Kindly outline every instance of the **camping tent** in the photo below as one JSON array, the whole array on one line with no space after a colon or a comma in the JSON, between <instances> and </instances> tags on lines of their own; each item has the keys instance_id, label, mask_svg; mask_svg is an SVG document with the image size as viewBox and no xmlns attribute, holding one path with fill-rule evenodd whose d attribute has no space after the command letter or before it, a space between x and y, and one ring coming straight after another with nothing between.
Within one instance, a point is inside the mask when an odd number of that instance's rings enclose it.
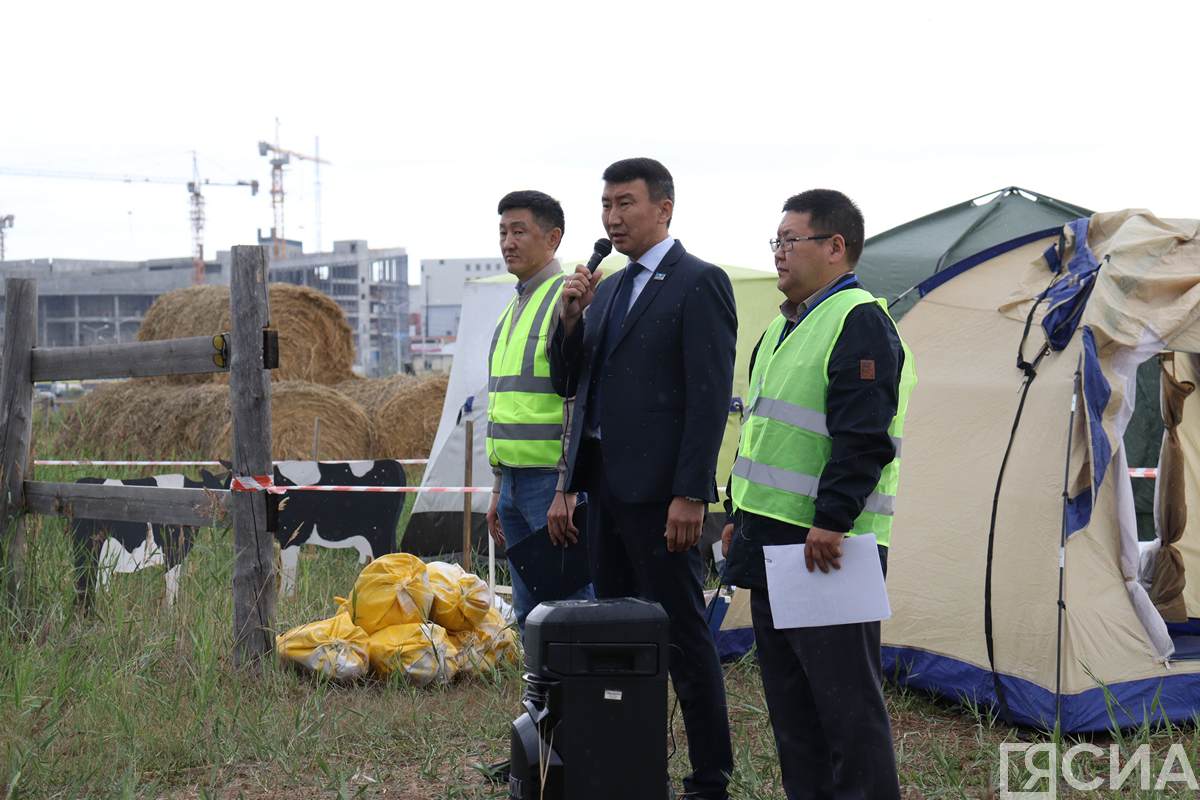
<instances>
[{"instance_id":1,"label":"camping tent","mask_svg":"<svg viewBox=\"0 0 1200 800\"><path fill-rule=\"evenodd\" d=\"M1008 187L915 219L868 239L856 270L866 289L890 301L890 312L897 321L919 300L922 290L928 292L944 281L1016 243L1037 240L1058 232L1066 222L1089 216L1094 212L1073 204L1018 187ZM1125 440L1129 462L1137 467L1152 463L1158 454L1163 425L1157 412L1159 385L1157 364L1147 362L1138 374L1138 402L1134 416L1126 430ZM1153 538L1153 514L1154 480L1142 480L1133 487L1141 538Z\"/></svg>"},{"instance_id":2,"label":"camping tent","mask_svg":"<svg viewBox=\"0 0 1200 800\"><path fill-rule=\"evenodd\" d=\"M894 615L883 627L885 672L902 683L997 708L1012 722L1067 731L1099 730L1157 719L1191 720L1200 710L1200 639L1189 635L1189 623L1169 628L1151 600L1166 587L1139 583L1139 554L1127 457L1122 439L1134 408L1137 366L1162 350L1200 353L1200 225L1191 221L1160 221L1143 211L1086 218L1036 239L1024 235L926 279L915 294L920 298L898 325L915 356L920 380L909 407L888 580ZM1193 633L1200 613L1200 538L1194 526L1177 545L1149 548L1142 578L1172 560L1187 581L1182 598ZM1200 509L1200 400L1184 404L1179 453L1188 508ZM1053 282L1048 298L1035 309L1023 356L1031 363L1047 339L1054 347L1032 368L1026 394L1017 392L1027 375L1015 365L1033 300ZM1176 357L1179 379L1195 378L1193 361Z\"/></svg>"},{"instance_id":3,"label":"camping tent","mask_svg":"<svg viewBox=\"0 0 1200 800\"><path fill-rule=\"evenodd\" d=\"M1018 187L1008 187L917 218L866 240L856 271L866 288L878 296L890 301L892 315L899 319L917 298L913 293L896 303L897 298L935 274L950 268L959 269L992 249L1026 237L1041 238L1048 230L1056 232L1068 221L1093 214L1090 210Z\"/></svg>"},{"instance_id":4,"label":"camping tent","mask_svg":"<svg viewBox=\"0 0 1200 800\"><path fill-rule=\"evenodd\" d=\"M426 486L460 486L464 481L465 419L474 420L473 486L491 486L492 479L486 453L487 355L497 320L513 296L514 278L506 275L469 281L465 288L455 357L439 426L422 483ZM733 284L739 321L733 395L736 400L747 394L749 357L762 332L779 307L776 273L723 265ZM407 551L429 556L461 549L463 503L461 494L419 494L401 546ZM740 404L733 402L718 462L717 481L722 482L732 466L739 433ZM474 494L472 528L476 548L485 547L487 494ZM619 271L627 259L614 253L600 265L607 278ZM720 532L709 525L708 539Z\"/></svg>"}]
</instances>

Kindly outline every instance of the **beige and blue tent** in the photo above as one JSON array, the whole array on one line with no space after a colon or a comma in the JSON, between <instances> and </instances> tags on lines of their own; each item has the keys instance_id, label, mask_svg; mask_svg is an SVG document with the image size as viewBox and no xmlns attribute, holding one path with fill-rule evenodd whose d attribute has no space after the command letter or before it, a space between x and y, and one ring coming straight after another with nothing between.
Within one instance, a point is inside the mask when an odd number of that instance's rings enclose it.
<instances>
[{"instance_id":1,"label":"beige and blue tent","mask_svg":"<svg viewBox=\"0 0 1200 800\"><path fill-rule=\"evenodd\" d=\"M1192 721L1200 712L1200 479L1200 401L1188 398L1200 370L1200 224L1193 220L1161 220L1142 210L1085 216L1036 237L1028 233L925 278L898 327L915 355L920 382L909 407L888 580L894 615L883 627L885 672L901 683L997 709L1011 723L1080 732L1138 725L1146 721ZM1130 464L1124 438L1137 407L1168 422L1151 463ZM1139 542L1130 466L1158 468L1153 541ZM1164 372L1163 396L1146 403L1138 391L1138 371L1145 364Z\"/></svg>"}]
</instances>

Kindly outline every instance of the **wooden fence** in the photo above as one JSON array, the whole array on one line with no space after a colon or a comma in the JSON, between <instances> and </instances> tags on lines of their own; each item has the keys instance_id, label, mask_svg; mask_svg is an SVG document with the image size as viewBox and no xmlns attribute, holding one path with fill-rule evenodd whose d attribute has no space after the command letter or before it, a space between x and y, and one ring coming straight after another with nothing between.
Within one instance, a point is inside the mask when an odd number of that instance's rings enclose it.
<instances>
[{"instance_id":1,"label":"wooden fence","mask_svg":"<svg viewBox=\"0 0 1200 800\"><path fill-rule=\"evenodd\" d=\"M15 594L23 577L26 522L30 513L191 526L210 525L218 514L231 514L234 528L233 609L234 656L236 665L255 664L272 651L276 597L274 537L269 525L266 493L42 482L26 480L30 462L34 383L59 380L142 377L175 374L229 372L233 426L232 460L234 476L268 476L272 474L269 370L278 364L276 333L270 329L265 252L259 246L234 246L230 289L231 331L217 336L64 348L37 348L37 281L13 278L6 280L5 321L0 378L0 531L7 554L7 589Z\"/></svg>"}]
</instances>

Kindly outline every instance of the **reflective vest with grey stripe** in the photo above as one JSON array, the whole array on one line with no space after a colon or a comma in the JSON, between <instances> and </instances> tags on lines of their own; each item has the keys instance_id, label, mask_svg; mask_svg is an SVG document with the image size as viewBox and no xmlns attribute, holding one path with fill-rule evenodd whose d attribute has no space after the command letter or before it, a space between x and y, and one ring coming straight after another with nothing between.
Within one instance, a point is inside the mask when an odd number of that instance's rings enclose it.
<instances>
[{"instance_id":1,"label":"reflective vest with grey stripe","mask_svg":"<svg viewBox=\"0 0 1200 800\"><path fill-rule=\"evenodd\" d=\"M812 527L820 477L830 457L832 442L826 424L826 398L829 384L828 369L830 355L841 334L845 318L855 306L877 302L886 314L886 305L861 288L850 288L835 293L824 300L795 327L773 353L770 349L782 334L786 321L782 315L775 318L764 335L751 376L751 388L732 480L732 498L737 508L799 526ZM897 409L889 427L897 455L883 470L875 488L848 534L875 533L879 545L889 545L899 476L901 443L909 396L916 382L914 359L906 344L901 341L904 354Z\"/></svg>"},{"instance_id":2,"label":"reflective vest with grey stripe","mask_svg":"<svg viewBox=\"0 0 1200 800\"><path fill-rule=\"evenodd\" d=\"M546 353L547 336L560 295L564 277L558 276L541 284L533 293L514 322L518 300L511 302L496 328L489 355L489 382L487 448L490 464L518 467L555 467L561 458L563 400L555 391L551 382L549 362Z\"/></svg>"}]
</instances>

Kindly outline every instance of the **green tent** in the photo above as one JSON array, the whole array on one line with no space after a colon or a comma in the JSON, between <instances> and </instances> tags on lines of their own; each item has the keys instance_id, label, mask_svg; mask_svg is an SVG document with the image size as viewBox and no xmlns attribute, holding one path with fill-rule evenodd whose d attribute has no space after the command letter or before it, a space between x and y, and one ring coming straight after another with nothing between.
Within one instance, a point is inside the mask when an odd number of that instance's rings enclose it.
<instances>
[{"instance_id":1,"label":"green tent","mask_svg":"<svg viewBox=\"0 0 1200 800\"><path fill-rule=\"evenodd\" d=\"M914 293L895 303L901 295L937 273L988 253L993 248L1013 242L1052 229L1057 229L1078 217L1090 217L1093 211L1017 187L1009 187L946 208L903 224L867 239L856 271L867 290L892 302L892 314L898 318L917 300Z\"/></svg>"}]
</instances>

